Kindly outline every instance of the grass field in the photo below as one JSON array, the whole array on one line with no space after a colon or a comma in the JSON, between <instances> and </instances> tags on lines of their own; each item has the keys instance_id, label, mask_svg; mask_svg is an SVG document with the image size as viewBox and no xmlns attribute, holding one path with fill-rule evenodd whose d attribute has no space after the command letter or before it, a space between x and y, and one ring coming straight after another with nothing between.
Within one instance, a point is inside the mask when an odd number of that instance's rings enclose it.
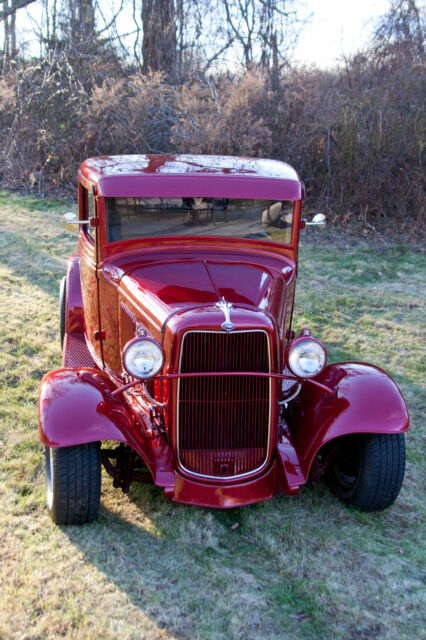
<instances>
[{"instance_id":1,"label":"grass field","mask_svg":"<svg viewBox=\"0 0 426 640\"><path fill-rule=\"evenodd\" d=\"M39 382L44 372L60 365L57 302L59 279L64 275L68 254L76 249L76 238L61 228L60 219L68 205L4 194L0 192L0 466L0 638L85 638L316 639L425 638L424 437L422 430L422 399L424 405L425 337L421 332L425 316L425 260L422 254L403 246L369 246L364 242L339 238L316 245L304 235L295 316L295 329L309 325L328 346L330 360L368 360L384 368L398 381L409 406L413 429L407 434L407 471L401 494L393 507L382 513L361 514L339 503L324 486L302 488L298 498L278 497L267 503L225 512L174 505L164 498L161 490L151 486L135 486L127 497L114 488L104 473L100 520L84 527L57 527L50 520L45 509L42 451L37 434L37 403Z\"/></svg>"}]
</instances>

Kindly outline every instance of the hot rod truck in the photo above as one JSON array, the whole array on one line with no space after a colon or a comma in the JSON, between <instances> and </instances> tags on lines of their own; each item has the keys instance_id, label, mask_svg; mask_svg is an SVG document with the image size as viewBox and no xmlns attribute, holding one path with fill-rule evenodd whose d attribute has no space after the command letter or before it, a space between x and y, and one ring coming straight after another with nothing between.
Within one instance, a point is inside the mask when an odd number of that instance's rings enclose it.
<instances>
[{"instance_id":1,"label":"hot rod truck","mask_svg":"<svg viewBox=\"0 0 426 640\"><path fill-rule=\"evenodd\" d=\"M278 493L297 494L301 485L324 478L337 497L362 510L381 510L392 504L400 490L405 468L404 432L410 427L407 409L398 387L384 371L370 364L348 362L327 364L326 347L304 327L297 336L292 328L299 233L306 223L301 217L304 187L295 170L283 162L261 159L187 155L98 156L82 163L78 177L78 214L65 214L65 226L79 230L78 252L72 255L60 291L60 319L64 366L43 376L39 401L39 434L45 450L47 508L56 524L86 523L98 517L102 466L125 493L133 481L155 482L173 502L228 509L268 499Z\"/></svg>"}]
</instances>

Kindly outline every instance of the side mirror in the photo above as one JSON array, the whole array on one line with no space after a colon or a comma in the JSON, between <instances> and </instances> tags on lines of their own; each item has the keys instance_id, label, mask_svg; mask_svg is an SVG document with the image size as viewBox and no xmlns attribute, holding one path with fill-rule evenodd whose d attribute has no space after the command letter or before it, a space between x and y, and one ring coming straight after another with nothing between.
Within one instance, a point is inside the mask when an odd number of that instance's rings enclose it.
<instances>
[{"instance_id":1,"label":"side mirror","mask_svg":"<svg viewBox=\"0 0 426 640\"><path fill-rule=\"evenodd\" d=\"M326 217L325 215L321 213L316 213L318 214L315 214L311 222L306 221L306 226L318 226L320 230L324 229L326 224Z\"/></svg>"},{"instance_id":2,"label":"side mirror","mask_svg":"<svg viewBox=\"0 0 426 640\"><path fill-rule=\"evenodd\" d=\"M75 213L71 212L67 212L63 215L62 220L63 224L66 229L70 231L74 231L76 228L75 224L76 225L78 225L78 221L77 216Z\"/></svg>"},{"instance_id":3,"label":"side mirror","mask_svg":"<svg viewBox=\"0 0 426 640\"><path fill-rule=\"evenodd\" d=\"M65 228L70 231L74 231L77 226L84 224L90 224L90 220L78 220L77 215L73 212L66 212L63 216L62 221Z\"/></svg>"}]
</instances>

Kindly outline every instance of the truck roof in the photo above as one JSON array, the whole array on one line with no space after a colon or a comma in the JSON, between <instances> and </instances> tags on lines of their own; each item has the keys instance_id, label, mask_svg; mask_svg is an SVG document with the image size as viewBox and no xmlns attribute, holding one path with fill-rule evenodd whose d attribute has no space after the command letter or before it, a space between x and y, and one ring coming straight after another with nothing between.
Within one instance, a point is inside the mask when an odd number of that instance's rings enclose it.
<instances>
[{"instance_id":1,"label":"truck roof","mask_svg":"<svg viewBox=\"0 0 426 640\"><path fill-rule=\"evenodd\" d=\"M160 155L125 155L92 157L84 161L80 168L80 177L85 181L90 183L98 195L109 197L139 197L143 196L186 197L223 197L292 200L298 200L304 197L304 187L296 171L287 163L275 160L228 156L164 154Z\"/></svg>"}]
</instances>

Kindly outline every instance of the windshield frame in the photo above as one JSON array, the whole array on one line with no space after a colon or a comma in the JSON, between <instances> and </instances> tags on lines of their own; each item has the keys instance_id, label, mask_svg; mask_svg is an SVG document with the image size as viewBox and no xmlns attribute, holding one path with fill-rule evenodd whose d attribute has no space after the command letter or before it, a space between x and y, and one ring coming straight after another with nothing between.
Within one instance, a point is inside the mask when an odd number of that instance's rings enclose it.
<instances>
[{"instance_id":1,"label":"windshield frame","mask_svg":"<svg viewBox=\"0 0 426 640\"><path fill-rule=\"evenodd\" d=\"M105 212L107 243L149 239L153 241L162 238L178 238L180 242L184 237L217 238L255 239L291 246L294 217L294 201L269 199L237 198L206 198L122 197L105 197Z\"/></svg>"},{"instance_id":2,"label":"windshield frame","mask_svg":"<svg viewBox=\"0 0 426 640\"><path fill-rule=\"evenodd\" d=\"M141 238L108 242L107 237L105 199L102 195L96 196L99 224L99 263L101 264L113 257L124 253L140 251L154 253L165 248L183 249L198 248L219 248L283 255L288 257L296 263L297 259L300 223L302 207L302 199L295 200L293 206L293 223L291 243L287 245L276 242L265 240L219 236L164 236L153 238ZM128 197L125 193L121 197Z\"/></svg>"}]
</instances>

